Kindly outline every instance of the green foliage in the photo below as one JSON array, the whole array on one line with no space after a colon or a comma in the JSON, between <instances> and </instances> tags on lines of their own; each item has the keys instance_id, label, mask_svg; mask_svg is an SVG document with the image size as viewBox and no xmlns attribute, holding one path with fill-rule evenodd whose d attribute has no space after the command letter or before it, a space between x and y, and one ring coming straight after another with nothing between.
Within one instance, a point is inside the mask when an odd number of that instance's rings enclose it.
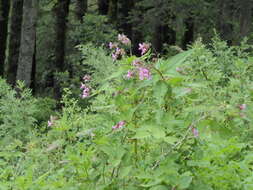
<instances>
[{"instance_id":1,"label":"green foliage","mask_svg":"<svg viewBox=\"0 0 253 190\"><path fill-rule=\"evenodd\" d=\"M44 135L31 129L32 133L26 135L30 141L14 141L0 152L0 187L7 189L46 189L55 190L69 189L78 190L85 189L108 190L118 189L141 190L185 189L190 190L228 190L232 189L245 190L251 190L253 185L252 164L252 119L253 115L252 102L252 57L249 52L252 48L244 43L237 47L229 47L223 42L216 38L208 48L199 41L194 44L192 48L168 59L160 59L155 62L150 62L148 54L139 58L143 67L148 68L152 75L151 79L147 77L142 80L138 77L140 69L132 64L136 57L124 57L120 60L113 63L102 49L95 50L87 46L80 47L87 63L93 65L94 71L92 77L94 78L91 105L84 109L79 104L81 100L74 98L76 92L71 89L65 89L62 102L64 106L61 113L52 114L55 118L52 125L47 127L48 131ZM129 70L135 71L135 75L127 79L126 75ZM11 92L8 86L3 85L3 92ZM124 121L122 127L117 127L120 121ZM99 76L104 79L99 83ZM23 151L20 147L25 147Z\"/></svg>"},{"instance_id":2,"label":"green foliage","mask_svg":"<svg viewBox=\"0 0 253 190\"><path fill-rule=\"evenodd\" d=\"M36 120L33 116L37 110L36 109L36 100L32 96L30 90L24 88L24 84L19 82L17 86L17 92L13 90L7 85L3 79L0 79L0 84L1 88L0 95L0 134L2 143L6 143L13 138L20 139L24 139L31 130Z\"/></svg>"}]
</instances>

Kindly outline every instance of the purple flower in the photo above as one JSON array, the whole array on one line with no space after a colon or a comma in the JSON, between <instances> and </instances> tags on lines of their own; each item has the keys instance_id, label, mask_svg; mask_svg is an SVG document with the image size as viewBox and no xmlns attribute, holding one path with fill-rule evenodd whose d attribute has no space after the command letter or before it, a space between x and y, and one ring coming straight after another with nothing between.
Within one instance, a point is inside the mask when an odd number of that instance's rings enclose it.
<instances>
[{"instance_id":1,"label":"purple flower","mask_svg":"<svg viewBox=\"0 0 253 190\"><path fill-rule=\"evenodd\" d=\"M150 70L147 68L143 67L139 67L139 79L142 80L146 79L150 80L152 78L151 75Z\"/></svg>"},{"instance_id":2,"label":"purple flower","mask_svg":"<svg viewBox=\"0 0 253 190\"><path fill-rule=\"evenodd\" d=\"M86 86L85 85L85 89L84 87L83 90L81 97L83 98L87 98L90 94L90 88Z\"/></svg>"},{"instance_id":3,"label":"purple flower","mask_svg":"<svg viewBox=\"0 0 253 190\"><path fill-rule=\"evenodd\" d=\"M125 124L125 121L120 121L120 122L116 124L116 125L112 127L113 130L117 129L121 129Z\"/></svg>"},{"instance_id":4,"label":"purple flower","mask_svg":"<svg viewBox=\"0 0 253 190\"><path fill-rule=\"evenodd\" d=\"M49 127L53 126L55 122L58 118L54 116L50 116L50 120L48 120L48 127Z\"/></svg>"},{"instance_id":5,"label":"purple flower","mask_svg":"<svg viewBox=\"0 0 253 190\"><path fill-rule=\"evenodd\" d=\"M132 63L133 66L138 67L142 65L142 64L141 60L136 59L136 61L135 59Z\"/></svg>"},{"instance_id":6,"label":"purple flower","mask_svg":"<svg viewBox=\"0 0 253 190\"><path fill-rule=\"evenodd\" d=\"M195 138L197 138L199 135L199 133L197 129L193 127L192 130L192 132Z\"/></svg>"},{"instance_id":7,"label":"purple flower","mask_svg":"<svg viewBox=\"0 0 253 190\"><path fill-rule=\"evenodd\" d=\"M110 42L109 44L109 48L112 49L117 48L119 46L117 45L119 44L115 43Z\"/></svg>"},{"instance_id":8,"label":"purple flower","mask_svg":"<svg viewBox=\"0 0 253 190\"><path fill-rule=\"evenodd\" d=\"M49 121L48 122L48 127L51 127L53 124L53 122Z\"/></svg>"},{"instance_id":9,"label":"purple flower","mask_svg":"<svg viewBox=\"0 0 253 190\"><path fill-rule=\"evenodd\" d=\"M114 61L118 59L118 58L123 56L124 54L125 56L125 52L124 49L120 48L117 47L114 53L112 53L112 58Z\"/></svg>"},{"instance_id":10,"label":"purple flower","mask_svg":"<svg viewBox=\"0 0 253 190\"><path fill-rule=\"evenodd\" d=\"M149 50L150 46L150 44L144 43L139 43L139 50L141 51L141 55L143 55Z\"/></svg>"},{"instance_id":11,"label":"purple flower","mask_svg":"<svg viewBox=\"0 0 253 190\"><path fill-rule=\"evenodd\" d=\"M86 85L82 83L81 84L80 89L85 89L86 87Z\"/></svg>"},{"instance_id":12,"label":"purple flower","mask_svg":"<svg viewBox=\"0 0 253 190\"><path fill-rule=\"evenodd\" d=\"M240 106L239 104L239 109L243 111L244 110L246 109L247 105L245 104L241 104Z\"/></svg>"},{"instance_id":13,"label":"purple flower","mask_svg":"<svg viewBox=\"0 0 253 190\"><path fill-rule=\"evenodd\" d=\"M180 73L184 70L183 69L179 67L176 67L176 71Z\"/></svg>"},{"instance_id":14,"label":"purple flower","mask_svg":"<svg viewBox=\"0 0 253 190\"><path fill-rule=\"evenodd\" d=\"M113 61L116 61L118 57L116 53L112 53L112 57Z\"/></svg>"},{"instance_id":15,"label":"purple flower","mask_svg":"<svg viewBox=\"0 0 253 190\"><path fill-rule=\"evenodd\" d=\"M126 45L130 45L131 43L130 39L129 38L128 39L126 35L122 34L118 34L118 42L119 40L122 44Z\"/></svg>"},{"instance_id":16,"label":"purple flower","mask_svg":"<svg viewBox=\"0 0 253 190\"><path fill-rule=\"evenodd\" d=\"M126 76L127 79L129 79L133 77L135 73L133 72L135 71L129 70L128 71L128 72Z\"/></svg>"},{"instance_id":17,"label":"purple flower","mask_svg":"<svg viewBox=\"0 0 253 190\"><path fill-rule=\"evenodd\" d=\"M84 81L87 82L91 80L91 76L89 75L85 75L83 78Z\"/></svg>"}]
</instances>

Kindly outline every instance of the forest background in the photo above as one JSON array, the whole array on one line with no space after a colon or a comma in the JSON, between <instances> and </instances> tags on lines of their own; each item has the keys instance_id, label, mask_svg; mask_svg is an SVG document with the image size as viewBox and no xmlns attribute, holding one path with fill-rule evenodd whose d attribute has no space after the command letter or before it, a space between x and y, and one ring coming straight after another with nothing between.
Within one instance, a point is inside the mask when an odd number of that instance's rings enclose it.
<instances>
[{"instance_id":1,"label":"forest background","mask_svg":"<svg viewBox=\"0 0 253 190\"><path fill-rule=\"evenodd\" d=\"M182 49L186 49L192 42L201 37L204 43L210 42L215 33L219 34L222 40L226 40L229 45L236 45L240 43L245 36L249 37L249 43L252 39L252 0L159 0L155 1L149 0L66 0L59 1L55 0L43 0L39 1L29 0L1 0L0 5L0 76L5 77L10 85L14 86L17 80L21 80L25 81L26 86L32 88L34 93L48 95L57 99L61 98L62 86L70 85L69 81L82 76L78 73L78 63L82 62L84 58L80 56L80 51L75 47L80 44L87 44L92 43L96 48L101 46L108 48L109 41L114 41L117 37L117 33L123 33L132 40L131 49L134 55L139 55L138 44L144 41L152 43L152 47L156 57L167 56L173 55Z\"/></svg>"}]
</instances>

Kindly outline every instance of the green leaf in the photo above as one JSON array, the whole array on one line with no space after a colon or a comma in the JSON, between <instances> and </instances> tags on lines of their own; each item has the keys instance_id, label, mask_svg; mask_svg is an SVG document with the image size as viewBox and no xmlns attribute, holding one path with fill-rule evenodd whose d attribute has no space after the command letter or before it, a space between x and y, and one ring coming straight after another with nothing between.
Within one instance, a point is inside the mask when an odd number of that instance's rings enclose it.
<instances>
[{"instance_id":1,"label":"green leaf","mask_svg":"<svg viewBox=\"0 0 253 190\"><path fill-rule=\"evenodd\" d=\"M137 131L133 138L137 139L141 139L151 137L151 135L148 131L143 129L141 129L137 130Z\"/></svg>"},{"instance_id":2,"label":"green leaf","mask_svg":"<svg viewBox=\"0 0 253 190\"><path fill-rule=\"evenodd\" d=\"M159 106L162 106L163 105L165 101L165 97L167 93L170 93L171 95L171 89L170 85L169 85L165 82L160 80L154 85L153 89L154 97L155 97L157 102Z\"/></svg>"},{"instance_id":3,"label":"green leaf","mask_svg":"<svg viewBox=\"0 0 253 190\"><path fill-rule=\"evenodd\" d=\"M186 172L180 176L180 179L178 184L179 188L184 189L188 188L190 185L192 181L192 177L190 172Z\"/></svg>"},{"instance_id":4,"label":"green leaf","mask_svg":"<svg viewBox=\"0 0 253 190\"><path fill-rule=\"evenodd\" d=\"M119 176L119 178L124 178L128 176L129 176L130 173L133 167L132 166L129 166L121 168Z\"/></svg>"},{"instance_id":5,"label":"green leaf","mask_svg":"<svg viewBox=\"0 0 253 190\"><path fill-rule=\"evenodd\" d=\"M155 186L149 189L152 190L168 190L168 187L167 187L163 185L159 185Z\"/></svg>"}]
</instances>

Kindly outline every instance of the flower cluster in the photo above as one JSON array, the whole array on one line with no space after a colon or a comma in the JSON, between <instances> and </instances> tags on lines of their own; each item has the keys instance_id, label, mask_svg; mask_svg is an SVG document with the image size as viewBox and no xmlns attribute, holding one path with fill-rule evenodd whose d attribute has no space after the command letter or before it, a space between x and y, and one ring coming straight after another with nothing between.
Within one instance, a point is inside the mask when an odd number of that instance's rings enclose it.
<instances>
[{"instance_id":1,"label":"flower cluster","mask_svg":"<svg viewBox=\"0 0 253 190\"><path fill-rule=\"evenodd\" d=\"M131 45L131 40L129 38L128 39L126 35L122 34L118 34L118 41L125 45L129 45L127 46Z\"/></svg>"},{"instance_id":2,"label":"flower cluster","mask_svg":"<svg viewBox=\"0 0 253 190\"><path fill-rule=\"evenodd\" d=\"M50 120L48 120L48 127L52 127L55 123L55 122L58 118L54 116L50 116Z\"/></svg>"},{"instance_id":3,"label":"flower cluster","mask_svg":"<svg viewBox=\"0 0 253 190\"><path fill-rule=\"evenodd\" d=\"M245 110L247 106L246 104L242 104L238 106L241 111Z\"/></svg>"},{"instance_id":4,"label":"flower cluster","mask_svg":"<svg viewBox=\"0 0 253 190\"><path fill-rule=\"evenodd\" d=\"M150 71L148 67L144 66L143 62L137 59L132 62L132 64L135 68L132 70L128 70L128 72L125 77L126 79L130 79L134 77L138 74L140 80L145 80L143 79L151 80L152 76Z\"/></svg>"},{"instance_id":5,"label":"flower cluster","mask_svg":"<svg viewBox=\"0 0 253 190\"><path fill-rule=\"evenodd\" d=\"M120 129L125 125L125 121L121 121L119 122L114 126L112 128L113 130Z\"/></svg>"},{"instance_id":6,"label":"flower cluster","mask_svg":"<svg viewBox=\"0 0 253 190\"><path fill-rule=\"evenodd\" d=\"M115 43L111 42L109 44L109 48L114 50L114 52L112 54L112 58L114 61L124 56L126 53L124 49L119 47L119 43ZM129 38L127 38L127 36L123 34L118 34L118 41L122 44L128 46L132 45L131 44L131 42Z\"/></svg>"},{"instance_id":7,"label":"flower cluster","mask_svg":"<svg viewBox=\"0 0 253 190\"><path fill-rule=\"evenodd\" d=\"M115 51L112 53L112 57L114 61L123 56L126 54L124 49L116 47Z\"/></svg>"},{"instance_id":8,"label":"flower cluster","mask_svg":"<svg viewBox=\"0 0 253 190\"><path fill-rule=\"evenodd\" d=\"M88 98L86 97L90 96L90 90L89 86L86 85L88 84L81 83L80 89L82 90L81 98ZM83 77L83 81L86 83L87 83L91 80L91 76L90 75L86 75Z\"/></svg>"},{"instance_id":9,"label":"flower cluster","mask_svg":"<svg viewBox=\"0 0 253 190\"><path fill-rule=\"evenodd\" d=\"M149 69L145 67L140 67L138 68L139 70L139 79L142 80L146 79L149 80L152 78L151 75L151 73Z\"/></svg>"},{"instance_id":10,"label":"flower cluster","mask_svg":"<svg viewBox=\"0 0 253 190\"><path fill-rule=\"evenodd\" d=\"M145 43L139 43L139 50L141 51L141 55L145 55L143 54L147 53L148 49L149 51L150 45L151 44Z\"/></svg>"},{"instance_id":11,"label":"flower cluster","mask_svg":"<svg viewBox=\"0 0 253 190\"><path fill-rule=\"evenodd\" d=\"M197 138L199 135L199 133L196 127L195 129L193 126L192 131L192 132L195 138Z\"/></svg>"}]
</instances>

